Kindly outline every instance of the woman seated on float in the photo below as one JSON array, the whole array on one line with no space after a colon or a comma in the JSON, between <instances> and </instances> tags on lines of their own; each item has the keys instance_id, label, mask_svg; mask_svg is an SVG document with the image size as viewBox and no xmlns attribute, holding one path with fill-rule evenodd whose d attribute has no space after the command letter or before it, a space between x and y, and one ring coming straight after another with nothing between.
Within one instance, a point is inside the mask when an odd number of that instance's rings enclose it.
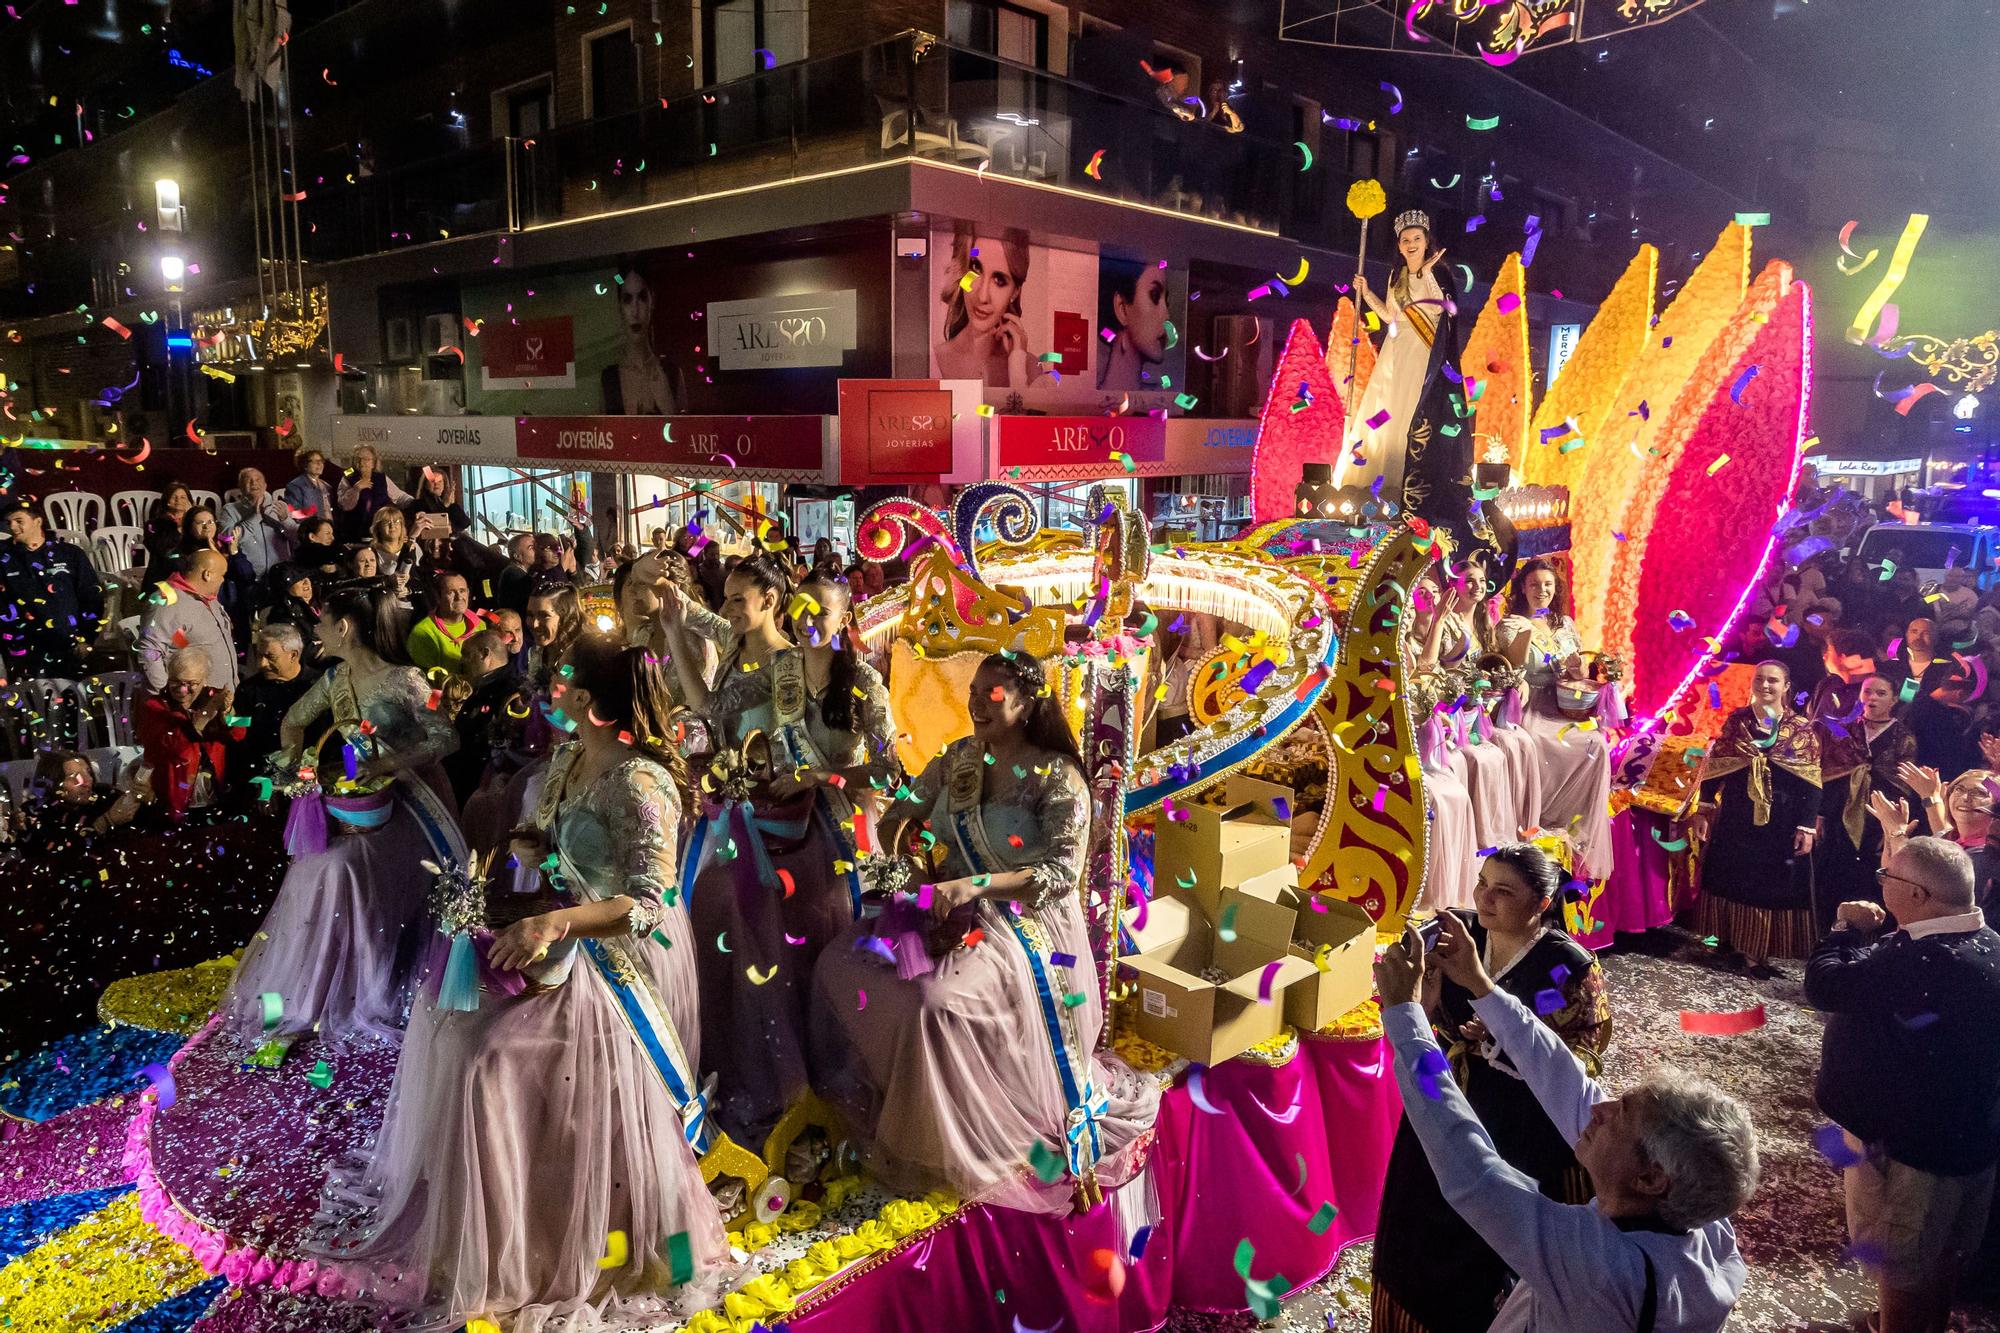
<instances>
[{"instance_id":1,"label":"woman seated on float","mask_svg":"<svg viewBox=\"0 0 2000 1333\"><path fill-rule=\"evenodd\" d=\"M1036 658L1002 653L987 657L975 674L967 702L974 733L945 748L883 822L903 824L898 849L929 832L936 866L916 872L881 917L852 926L822 957L815 981L815 1087L847 1117L874 1175L899 1192L947 1189L965 1199L1054 1214L1124 1183L1137 1172L1158 1106L1158 1088L1096 1049L1105 1024L1102 993L1080 900L1091 811L1076 742Z\"/></svg>"},{"instance_id":2,"label":"woman seated on float","mask_svg":"<svg viewBox=\"0 0 2000 1333\"><path fill-rule=\"evenodd\" d=\"M683 695L704 719L713 751L740 774L732 790L713 791L720 808L697 824L685 853L682 883L693 915L701 975L704 1071L718 1077L717 1120L740 1146L758 1153L780 1118L808 1090L807 1005L813 968L822 950L858 915L854 798L882 779L893 728L881 679L857 659L844 586L810 582L796 598L778 561L757 553L727 574L722 617L694 607L671 582L659 585ZM695 667L697 638L727 640L722 661L712 682ZM795 1184L814 1178L817 1163L789 1163L785 1173ZM805 646L799 647L785 632L788 613Z\"/></svg>"},{"instance_id":3,"label":"woman seated on float","mask_svg":"<svg viewBox=\"0 0 2000 1333\"><path fill-rule=\"evenodd\" d=\"M339 590L329 598L316 632L323 657L337 660L287 712L280 728L283 753L272 760L275 772L298 775L304 789L294 797L285 834L292 859L276 901L246 950L224 1007L246 1037L263 1033L282 1044L311 1029L327 1040L357 1033L394 1037L405 1024L418 946L423 943L427 860L464 862L465 852L448 783L438 762L457 748L457 732L431 704L432 687L406 659L407 617L384 584ZM310 738L305 729L324 714L332 715L332 732Z\"/></svg>"},{"instance_id":4,"label":"woman seated on float","mask_svg":"<svg viewBox=\"0 0 2000 1333\"><path fill-rule=\"evenodd\" d=\"M1561 701L1599 698L1599 685L1589 677L1566 583L1554 563L1537 558L1523 564L1515 576L1505 618L1495 630L1498 649L1512 665L1524 669L1529 693L1522 722L1540 746L1541 827L1568 834L1576 849L1579 872L1601 878L1611 871L1612 845L1608 808L1611 783L1609 744L1603 721L1615 715L1615 685L1601 687L1613 696L1601 703L1595 718L1568 716Z\"/></svg>"},{"instance_id":5,"label":"woman seated on float","mask_svg":"<svg viewBox=\"0 0 2000 1333\"><path fill-rule=\"evenodd\" d=\"M674 726L663 666L644 651L588 634L568 649L559 706L578 721L577 738L555 750L531 825L516 832L511 850L523 865L555 864L533 912L483 938L476 994L429 993L413 1018L373 1149L337 1169L323 1199L310 1248L365 1300L416 1309L443 1328L480 1316L517 1331L658 1322L677 1312L661 1293L696 1276L711 1276L727 1255L723 1228L696 1161L710 1134L694 1075L698 1069L696 969L687 910L677 892L685 765L676 751L653 741Z\"/></svg>"}]
</instances>

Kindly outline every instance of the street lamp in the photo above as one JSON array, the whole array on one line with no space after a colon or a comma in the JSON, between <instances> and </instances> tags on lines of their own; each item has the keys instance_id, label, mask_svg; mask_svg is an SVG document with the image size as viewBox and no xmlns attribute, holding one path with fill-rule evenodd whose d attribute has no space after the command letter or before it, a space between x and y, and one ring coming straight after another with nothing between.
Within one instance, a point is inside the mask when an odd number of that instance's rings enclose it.
<instances>
[{"instance_id":1,"label":"street lamp","mask_svg":"<svg viewBox=\"0 0 2000 1333\"><path fill-rule=\"evenodd\" d=\"M184 216L179 183L170 177L155 180L157 223L162 232L179 232L183 230Z\"/></svg>"},{"instance_id":2,"label":"street lamp","mask_svg":"<svg viewBox=\"0 0 2000 1333\"><path fill-rule=\"evenodd\" d=\"M160 257L160 267L166 293L177 294L183 292L186 267L183 257L173 254L165 254Z\"/></svg>"}]
</instances>

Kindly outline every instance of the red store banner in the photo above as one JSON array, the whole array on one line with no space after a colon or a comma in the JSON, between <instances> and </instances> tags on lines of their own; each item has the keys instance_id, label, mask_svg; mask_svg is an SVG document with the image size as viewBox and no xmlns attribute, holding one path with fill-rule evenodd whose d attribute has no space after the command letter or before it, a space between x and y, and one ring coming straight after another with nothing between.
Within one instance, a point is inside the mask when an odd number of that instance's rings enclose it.
<instances>
[{"instance_id":1,"label":"red store banner","mask_svg":"<svg viewBox=\"0 0 2000 1333\"><path fill-rule=\"evenodd\" d=\"M575 388L576 366L572 317L566 315L483 326L477 349L480 360L481 387L488 389L536 389Z\"/></svg>"},{"instance_id":2,"label":"red store banner","mask_svg":"<svg viewBox=\"0 0 2000 1333\"><path fill-rule=\"evenodd\" d=\"M839 385L840 481L843 485L922 485L983 479L978 381L842 379Z\"/></svg>"},{"instance_id":3,"label":"red store banner","mask_svg":"<svg viewBox=\"0 0 2000 1333\"><path fill-rule=\"evenodd\" d=\"M998 416L989 419L995 438L994 457L998 475L1004 479L1084 479L1133 473L1158 474L1166 456L1167 421L1149 416L1112 417Z\"/></svg>"},{"instance_id":4,"label":"red store banner","mask_svg":"<svg viewBox=\"0 0 2000 1333\"><path fill-rule=\"evenodd\" d=\"M749 480L813 482L828 480L827 418L815 415L784 416L524 417L517 421L517 451L523 462L550 463L587 470L651 471L669 475L724 476Z\"/></svg>"}]
</instances>

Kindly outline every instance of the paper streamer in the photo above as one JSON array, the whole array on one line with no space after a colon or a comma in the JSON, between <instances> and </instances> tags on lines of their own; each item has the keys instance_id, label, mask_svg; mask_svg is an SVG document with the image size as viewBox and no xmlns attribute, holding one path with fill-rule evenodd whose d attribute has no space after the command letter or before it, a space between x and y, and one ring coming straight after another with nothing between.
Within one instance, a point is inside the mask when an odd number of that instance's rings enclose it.
<instances>
[{"instance_id":1,"label":"paper streamer","mask_svg":"<svg viewBox=\"0 0 2000 1333\"><path fill-rule=\"evenodd\" d=\"M145 1065L140 1071L152 1084L156 1092L159 1109L163 1112L171 1108L177 1100L177 1091L173 1074L165 1065L157 1063Z\"/></svg>"},{"instance_id":2,"label":"paper streamer","mask_svg":"<svg viewBox=\"0 0 2000 1333\"><path fill-rule=\"evenodd\" d=\"M1890 257L1888 268L1858 312L1845 335L1850 343L1860 346L1867 341L1870 327L1907 275L1909 262L1929 220L1928 214L1912 213Z\"/></svg>"},{"instance_id":3,"label":"paper streamer","mask_svg":"<svg viewBox=\"0 0 2000 1333\"><path fill-rule=\"evenodd\" d=\"M1679 1015L1681 1029L1685 1032L1700 1035L1723 1036L1741 1035L1762 1027L1766 1022L1766 1008L1760 1004L1747 1009L1730 1012L1708 1012L1682 1009Z\"/></svg>"}]
</instances>

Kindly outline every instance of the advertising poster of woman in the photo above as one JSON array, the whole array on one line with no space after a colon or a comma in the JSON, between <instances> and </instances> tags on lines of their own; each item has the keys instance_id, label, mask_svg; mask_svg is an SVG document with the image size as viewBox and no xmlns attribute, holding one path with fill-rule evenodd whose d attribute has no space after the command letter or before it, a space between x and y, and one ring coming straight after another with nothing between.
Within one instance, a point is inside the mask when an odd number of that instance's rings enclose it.
<instances>
[{"instance_id":1,"label":"advertising poster of woman","mask_svg":"<svg viewBox=\"0 0 2000 1333\"><path fill-rule=\"evenodd\" d=\"M1026 388L1043 374L1037 352L1048 347L1047 329L1035 347L1024 301L1033 266L1027 233L1015 228L981 231L973 223L961 221L956 225L944 271L946 282L938 297L943 309L941 334L933 346L933 373L944 379L978 379L990 388Z\"/></svg>"},{"instance_id":2,"label":"advertising poster of woman","mask_svg":"<svg viewBox=\"0 0 2000 1333\"><path fill-rule=\"evenodd\" d=\"M1177 325L1185 302L1185 282L1180 271L1171 269L1165 259L1129 260L1103 256L1099 262L1095 387L1105 392L1156 391L1183 380L1184 354Z\"/></svg>"},{"instance_id":3,"label":"advertising poster of woman","mask_svg":"<svg viewBox=\"0 0 2000 1333\"><path fill-rule=\"evenodd\" d=\"M621 336L617 360L605 367L601 375L602 411L607 415L673 415L681 410L682 395L677 392L673 377L655 347L654 299L649 282L638 264L622 264L616 276Z\"/></svg>"}]
</instances>

